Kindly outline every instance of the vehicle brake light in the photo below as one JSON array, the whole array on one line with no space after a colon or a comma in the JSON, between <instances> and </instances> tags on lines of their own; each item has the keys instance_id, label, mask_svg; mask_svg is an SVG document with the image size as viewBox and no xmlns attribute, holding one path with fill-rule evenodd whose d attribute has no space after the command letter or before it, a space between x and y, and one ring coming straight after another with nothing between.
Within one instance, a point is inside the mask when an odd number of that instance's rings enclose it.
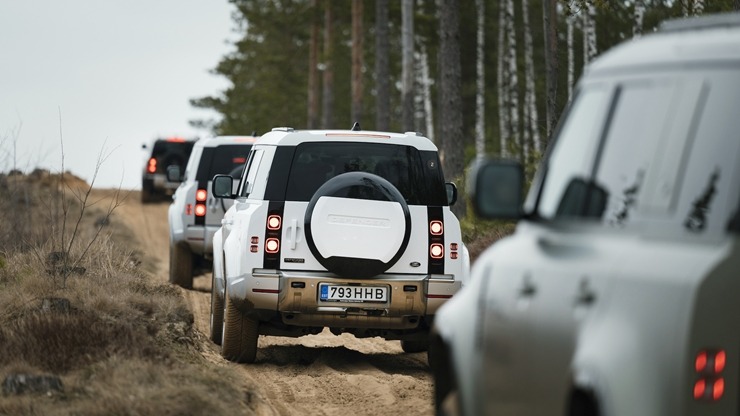
<instances>
[{"instance_id":1,"label":"vehicle brake light","mask_svg":"<svg viewBox=\"0 0 740 416\"><path fill-rule=\"evenodd\" d=\"M171 137L165 140L168 142L175 143L184 143L185 141L185 139L181 137L178 137L174 136L176 137Z\"/></svg>"},{"instance_id":2,"label":"vehicle brake light","mask_svg":"<svg viewBox=\"0 0 740 416\"><path fill-rule=\"evenodd\" d=\"M693 389L693 396L695 400L702 400L717 401L724 395L725 383L722 373L726 365L726 354L725 350L719 349L703 349L698 352L694 359L694 368L699 378L695 381Z\"/></svg>"},{"instance_id":3,"label":"vehicle brake light","mask_svg":"<svg viewBox=\"0 0 740 416\"><path fill-rule=\"evenodd\" d=\"M434 220L436 221L431 221L429 226L430 228L430 234L435 235L442 235L444 231L444 227L442 221Z\"/></svg>"},{"instance_id":4,"label":"vehicle brake light","mask_svg":"<svg viewBox=\"0 0 740 416\"><path fill-rule=\"evenodd\" d=\"M193 214L193 211L192 204L186 204L185 209L185 214L189 216Z\"/></svg>"},{"instance_id":5,"label":"vehicle brake light","mask_svg":"<svg viewBox=\"0 0 740 416\"><path fill-rule=\"evenodd\" d=\"M431 245L430 246L430 256L435 259L440 259L444 257L444 248L442 244L436 243Z\"/></svg>"},{"instance_id":6,"label":"vehicle brake light","mask_svg":"<svg viewBox=\"0 0 740 416\"><path fill-rule=\"evenodd\" d=\"M252 236L250 240L250 252L255 253L257 253L259 249L258 250L259 237L255 236Z\"/></svg>"},{"instance_id":7,"label":"vehicle brake light","mask_svg":"<svg viewBox=\"0 0 740 416\"><path fill-rule=\"evenodd\" d=\"M156 158L152 158L154 157L150 158L148 162L147 171L150 173L155 173L157 168L157 162Z\"/></svg>"},{"instance_id":8,"label":"vehicle brake light","mask_svg":"<svg viewBox=\"0 0 740 416\"><path fill-rule=\"evenodd\" d=\"M267 220L267 229L270 230L276 230L280 229L281 225L281 217L278 215L270 215Z\"/></svg>"},{"instance_id":9,"label":"vehicle brake light","mask_svg":"<svg viewBox=\"0 0 740 416\"><path fill-rule=\"evenodd\" d=\"M279 250L279 245L280 247L279 240L276 238L268 238L265 243L265 251L268 253L273 254L278 252Z\"/></svg>"},{"instance_id":10,"label":"vehicle brake light","mask_svg":"<svg viewBox=\"0 0 740 416\"><path fill-rule=\"evenodd\" d=\"M196 191L196 195L195 197L197 202L205 202L207 198L207 193L206 189L199 189Z\"/></svg>"},{"instance_id":11,"label":"vehicle brake light","mask_svg":"<svg viewBox=\"0 0 740 416\"><path fill-rule=\"evenodd\" d=\"M195 207L195 214L197 217L201 217L205 216L206 212L206 206L203 204L196 204Z\"/></svg>"}]
</instances>

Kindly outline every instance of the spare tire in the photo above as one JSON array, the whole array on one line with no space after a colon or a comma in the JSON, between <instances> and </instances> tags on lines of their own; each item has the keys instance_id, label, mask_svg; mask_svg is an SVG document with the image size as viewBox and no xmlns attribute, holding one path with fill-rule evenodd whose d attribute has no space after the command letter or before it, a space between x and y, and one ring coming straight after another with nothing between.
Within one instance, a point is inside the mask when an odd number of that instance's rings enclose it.
<instances>
[{"instance_id":1,"label":"spare tire","mask_svg":"<svg viewBox=\"0 0 740 416\"><path fill-rule=\"evenodd\" d=\"M368 278L381 274L395 264L404 252L409 243L411 227L411 219L409 209L404 198L395 186L380 176L365 172L349 172L334 177L319 187L310 200L305 213L304 224L307 244L317 261L329 271L343 277L352 278Z\"/></svg>"}]
</instances>

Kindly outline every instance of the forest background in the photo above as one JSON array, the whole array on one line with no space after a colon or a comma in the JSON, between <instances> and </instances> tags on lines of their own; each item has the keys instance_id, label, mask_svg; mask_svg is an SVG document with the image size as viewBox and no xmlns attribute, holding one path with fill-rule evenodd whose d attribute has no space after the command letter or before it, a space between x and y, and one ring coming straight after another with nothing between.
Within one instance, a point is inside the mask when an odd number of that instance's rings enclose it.
<instances>
[{"instance_id":1,"label":"forest background","mask_svg":"<svg viewBox=\"0 0 740 416\"><path fill-rule=\"evenodd\" d=\"M212 109L221 115L220 119L192 120L190 124L211 130L214 134L260 134L278 126L305 128L350 128L356 121L365 130L419 131L439 146L446 178L464 186L465 168L476 157L497 156L519 159L531 176L561 115L574 93L577 80L592 59L619 43L653 32L666 19L740 10L740 0L364 0L231 0L237 37L233 51L224 56L212 72L229 80L230 87L213 95L190 100L195 107ZM458 216L466 216L465 200L452 207Z\"/></svg>"}]
</instances>

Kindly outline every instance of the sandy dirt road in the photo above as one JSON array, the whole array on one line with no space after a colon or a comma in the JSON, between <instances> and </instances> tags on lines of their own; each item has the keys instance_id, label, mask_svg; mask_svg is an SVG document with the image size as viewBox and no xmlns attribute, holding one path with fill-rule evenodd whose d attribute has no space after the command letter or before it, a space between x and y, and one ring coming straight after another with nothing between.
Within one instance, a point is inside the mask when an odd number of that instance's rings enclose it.
<instances>
[{"instance_id":1,"label":"sandy dirt road","mask_svg":"<svg viewBox=\"0 0 740 416\"><path fill-rule=\"evenodd\" d=\"M193 290L182 291L194 315L196 328L202 333L208 358L236 368L253 391L249 400L257 415L433 415L433 384L425 353L407 354L402 351L398 341L386 341L380 338L358 339L350 335L335 336L326 330L320 334L294 338L261 336L255 364L238 364L228 363L220 357L218 346L208 341L210 310L210 274L196 277ZM154 277L165 282L168 278L169 249L167 213L168 203L141 204L138 192L132 192L121 206L116 209L112 218L119 220L132 231L142 252L155 259Z\"/></svg>"}]
</instances>

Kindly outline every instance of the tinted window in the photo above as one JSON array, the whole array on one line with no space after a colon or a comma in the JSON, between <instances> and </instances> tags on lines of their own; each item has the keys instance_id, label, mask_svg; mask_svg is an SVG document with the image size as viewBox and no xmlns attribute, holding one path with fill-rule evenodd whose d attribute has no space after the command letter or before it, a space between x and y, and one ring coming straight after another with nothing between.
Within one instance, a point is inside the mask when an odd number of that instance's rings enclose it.
<instances>
[{"instance_id":1,"label":"tinted window","mask_svg":"<svg viewBox=\"0 0 740 416\"><path fill-rule=\"evenodd\" d=\"M252 145L237 144L229 145L224 144L216 147L204 147L197 173L197 180L202 181L209 181L217 174L229 174L236 168L240 167L245 163Z\"/></svg>"},{"instance_id":2,"label":"tinted window","mask_svg":"<svg viewBox=\"0 0 740 416\"><path fill-rule=\"evenodd\" d=\"M322 143L304 143L297 146L292 160L286 192L286 200L301 201L308 201L322 184L333 177L347 172L358 171L373 173L385 178L394 185L411 205L446 205L446 197L444 182L436 152L421 152L414 147L388 144L365 143L320 142Z\"/></svg>"},{"instance_id":3,"label":"tinted window","mask_svg":"<svg viewBox=\"0 0 740 416\"><path fill-rule=\"evenodd\" d=\"M165 172L168 166L177 165L183 171L194 146L194 142L190 141L179 141L157 140L154 144L152 151L151 157L157 158L157 172Z\"/></svg>"}]
</instances>

